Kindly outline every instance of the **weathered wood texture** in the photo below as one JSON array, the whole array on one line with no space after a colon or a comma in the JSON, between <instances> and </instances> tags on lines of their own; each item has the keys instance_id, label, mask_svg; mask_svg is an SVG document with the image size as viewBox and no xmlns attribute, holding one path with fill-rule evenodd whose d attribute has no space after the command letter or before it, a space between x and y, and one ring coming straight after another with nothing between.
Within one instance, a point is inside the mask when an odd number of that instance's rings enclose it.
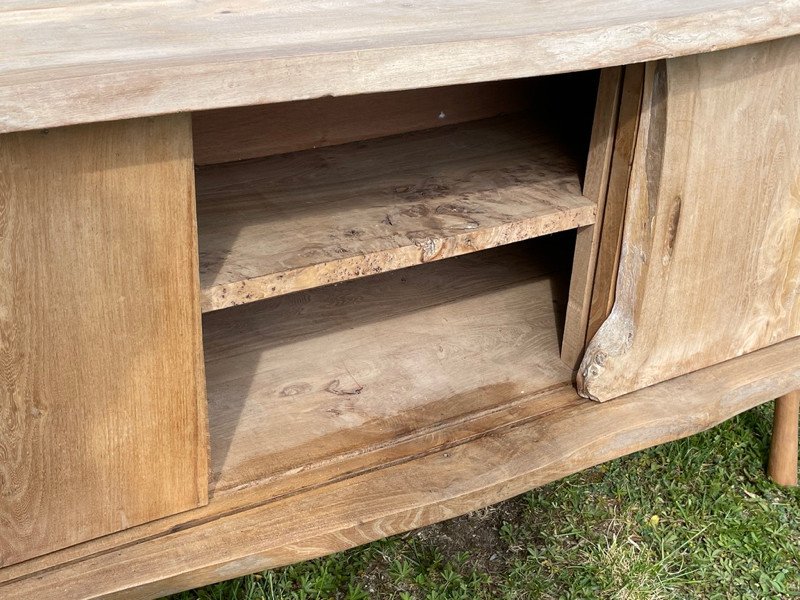
<instances>
[{"instance_id":1,"label":"weathered wood texture","mask_svg":"<svg viewBox=\"0 0 800 600\"><path fill-rule=\"evenodd\" d=\"M615 303L611 313L589 345L579 373L580 393L602 401L742 354L800 334L800 193L797 166L800 162L800 37L647 65L643 106L630 185Z\"/></svg>"},{"instance_id":2,"label":"weathered wood texture","mask_svg":"<svg viewBox=\"0 0 800 600\"><path fill-rule=\"evenodd\" d=\"M275 495L304 487L319 479L334 462L345 465L355 457L421 437L423 433L444 429L538 390L569 384L572 372L559 360L556 322L562 321L567 282L565 276L569 247L550 238L540 243L514 245L339 285L320 288L204 316L204 332L212 458L211 494L260 482L270 486ZM360 468L380 467L386 456L378 452L372 460L359 459Z\"/></svg>"},{"instance_id":3,"label":"weathered wood texture","mask_svg":"<svg viewBox=\"0 0 800 600\"><path fill-rule=\"evenodd\" d=\"M591 340L610 313L614 302L624 228L624 223L631 172L640 116L644 77L644 64L625 66L618 126L616 131L611 168L606 193L604 217L599 242L596 248L597 256L593 277L585 341Z\"/></svg>"},{"instance_id":4,"label":"weathered wood texture","mask_svg":"<svg viewBox=\"0 0 800 600\"><path fill-rule=\"evenodd\" d=\"M209 311L322 285L450 257L592 223L594 219L594 204L580 194L577 160L552 131L523 116L509 116L264 159L200 168L197 178L202 308Z\"/></svg>"},{"instance_id":5,"label":"weathered wood texture","mask_svg":"<svg viewBox=\"0 0 800 600\"><path fill-rule=\"evenodd\" d=\"M520 111L529 106L536 86L529 79L467 85L337 97L327 97L311 100L205 111L192 114L195 164L206 165L267 156L341 144L476 120Z\"/></svg>"},{"instance_id":6,"label":"weathered wood texture","mask_svg":"<svg viewBox=\"0 0 800 600\"><path fill-rule=\"evenodd\" d=\"M577 370L585 348L587 325L591 300L593 281L605 212L609 174L616 133L624 69L619 66L602 70L599 84L582 194L596 204L595 224L579 229L577 233L568 304L562 343L562 358L565 363Z\"/></svg>"},{"instance_id":7,"label":"weathered wood texture","mask_svg":"<svg viewBox=\"0 0 800 600\"><path fill-rule=\"evenodd\" d=\"M580 399L569 385L523 398L472 423L473 434L452 444L446 433L428 432L424 438L430 449L416 455L412 448L403 456L388 456L383 468L347 473L338 481L267 501L251 497L246 505L240 496L237 508L210 520L200 518L174 528L175 516L131 532L152 534L131 545L112 544L131 535L128 531L41 559L34 563L53 567L25 577L21 568L10 572L21 578L0 586L4 600L19 600L40 597L57 589L62 600L84 598L89 588L93 598L153 599L177 591L330 553L466 513L618 456L695 433L800 386L800 339L792 339L735 359L633 393L604 405ZM188 514L200 516L206 508Z\"/></svg>"},{"instance_id":8,"label":"weathered wood texture","mask_svg":"<svg viewBox=\"0 0 800 600\"><path fill-rule=\"evenodd\" d=\"M206 415L202 368L190 124L186 115L0 136L0 458L0 564L11 563L203 504L207 496Z\"/></svg>"},{"instance_id":9,"label":"weathered wood texture","mask_svg":"<svg viewBox=\"0 0 800 600\"><path fill-rule=\"evenodd\" d=\"M200 3L186 0L97 2L18 0L0 10L0 132L176 112L425 87L530 76L602 67L707 51L800 33L800 2L796 0L705 0L693 2L674 0L546 0L518 3L510 11L507 2L496 0L421 0L411 3L352 0L321 3L314 0L211 0Z\"/></svg>"},{"instance_id":10,"label":"weathered wood texture","mask_svg":"<svg viewBox=\"0 0 800 600\"><path fill-rule=\"evenodd\" d=\"M796 486L798 482L798 420L800 416L800 392L795 391L777 399L775 403L773 427L768 468L769 475L777 484L789 486Z\"/></svg>"},{"instance_id":11,"label":"weathered wood texture","mask_svg":"<svg viewBox=\"0 0 800 600\"><path fill-rule=\"evenodd\" d=\"M598 96L593 136L599 143L592 144L587 165L584 193L598 202L596 224L578 234L570 291L570 305L568 309L563 344L562 359L578 371L586 346L609 315L614 301L631 169L638 128L643 88L644 65L638 64L619 69L616 79L619 86L613 96L610 90Z\"/></svg>"}]
</instances>

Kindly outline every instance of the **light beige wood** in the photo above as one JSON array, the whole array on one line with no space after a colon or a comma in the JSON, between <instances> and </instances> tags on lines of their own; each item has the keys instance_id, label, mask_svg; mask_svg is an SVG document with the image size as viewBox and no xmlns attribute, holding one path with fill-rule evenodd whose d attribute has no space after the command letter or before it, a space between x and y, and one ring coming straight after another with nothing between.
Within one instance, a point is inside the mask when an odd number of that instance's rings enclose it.
<instances>
[{"instance_id":1,"label":"light beige wood","mask_svg":"<svg viewBox=\"0 0 800 600\"><path fill-rule=\"evenodd\" d=\"M458 421L543 389L570 383L571 371L559 360L556 321L561 321L566 291L564 246L548 238L547 243L515 245L335 286L330 286L204 316L204 337L210 411L212 494L260 482L268 485L277 493L309 486L319 468L420 436L422 432L445 428ZM290 483L276 481L293 477Z\"/></svg>"},{"instance_id":2,"label":"light beige wood","mask_svg":"<svg viewBox=\"0 0 800 600\"><path fill-rule=\"evenodd\" d=\"M625 66L625 71L619 118L607 191L607 195L601 236L596 251L598 256L593 274L593 283L586 332L586 341L591 340L601 325L608 317L613 307L623 236L629 186L640 115L644 80L644 64Z\"/></svg>"},{"instance_id":3,"label":"light beige wood","mask_svg":"<svg viewBox=\"0 0 800 600\"><path fill-rule=\"evenodd\" d=\"M796 486L798 482L798 420L800 416L800 392L795 391L777 399L775 403L773 428L768 469L769 476L778 484L788 486Z\"/></svg>"},{"instance_id":4,"label":"light beige wood","mask_svg":"<svg viewBox=\"0 0 800 600\"><path fill-rule=\"evenodd\" d=\"M313 100L213 110L192 114L195 163L203 165L255 158L369 139L471 121L521 111L529 105L535 84L527 79L468 85L338 97L326 97Z\"/></svg>"},{"instance_id":5,"label":"light beige wood","mask_svg":"<svg viewBox=\"0 0 800 600\"><path fill-rule=\"evenodd\" d=\"M150 534L138 543L113 546L112 541L131 537L129 531L34 561L51 567L26 576L20 567L12 572L16 579L0 586L0 594L6 600L40 597L57 589L62 599L84 598L89 588L93 598L153 598L205 584L326 554L455 516L504 499L588 467L640 449L696 433L781 394L800 387L800 339L794 339L636 392L604 405L579 398L569 385L524 398L472 422L472 435L453 441L447 433L426 433L429 449L417 454L410 448L404 456L387 455L383 468L343 474L340 480L264 502L250 495L248 504L241 501L251 490L240 490L238 508L215 518L202 518L207 509L193 510L194 519L177 526L174 517L137 529ZM674 409L674 398L681 398L681 411Z\"/></svg>"},{"instance_id":6,"label":"light beige wood","mask_svg":"<svg viewBox=\"0 0 800 600\"><path fill-rule=\"evenodd\" d=\"M190 128L189 117L177 116L0 136L0 457L0 565L5 565L201 505L207 498L206 416L201 350Z\"/></svg>"},{"instance_id":7,"label":"light beige wood","mask_svg":"<svg viewBox=\"0 0 800 600\"><path fill-rule=\"evenodd\" d=\"M602 70L599 83L591 138L582 193L596 204L596 223L580 229L577 233L567 312L562 343L562 360L577 371L586 343L586 331L592 292L592 285L606 204L606 193L616 132L623 74L623 68L615 67Z\"/></svg>"},{"instance_id":8,"label":"light beige wood","mask_svg":"<svg viewBox=\"0 0 800 600\"><path fill-rule=\"evenodd\" d=\"M800 162L800 37L649 65L646 70L643 109L631 179L615 305L589 346L579 373L580 392L600 401L800 335L800 240L797 166Z\"/></svg>"},{"instance_id":9,"label":"light beige wood","mask_svg":"<svg viewBox=\"0 0 800 600\"><path fill-rule=\"evenodd\" d=\"M209 311L322 285L441 259L593 223L595 205L580 194L577 160L551 132L525 116L507 116L370 141L238 163L205 167L197 172L202 309Z\"/></svg>"},{"instance_id":10,"label":"light beige wood","mask_svg":"<svg viewBox=\"0 0 800 600\"><path fill-rule=\"evenodd\" d=\"M422 0L411 2L344 0L333 2L310 0L211 0L199 3L186 0L97 2L18 0L0 9L0 132L195 110L504 79L603 67L713 50L800 33L800 2L796 0L603 0L542 0L516 4L513 10L502 0Z\"/></svg>"}]
</instances>

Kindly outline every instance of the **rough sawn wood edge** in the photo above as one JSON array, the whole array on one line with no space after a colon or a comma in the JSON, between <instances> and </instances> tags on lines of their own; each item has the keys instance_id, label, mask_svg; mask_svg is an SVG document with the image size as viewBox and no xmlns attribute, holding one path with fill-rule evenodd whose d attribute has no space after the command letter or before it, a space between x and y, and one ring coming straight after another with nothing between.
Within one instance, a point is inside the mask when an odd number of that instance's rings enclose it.
<instances>
[{"instance_id":1,"label":"rough sawn wood edge","mask_svg":"<svg viewBox=\"0 0 800 600\"><path fill-rule=\"evenodd\" d=\"M588 322L592 297L593 279L602 232L612 158L615 141L624 68L607 68L601 71L583 189L583 195L596 203L596 220L594 224L578 229L576 240L561 354L562 360L576 371L579 366L586 343Z\"/></svg>"}]
</instances>

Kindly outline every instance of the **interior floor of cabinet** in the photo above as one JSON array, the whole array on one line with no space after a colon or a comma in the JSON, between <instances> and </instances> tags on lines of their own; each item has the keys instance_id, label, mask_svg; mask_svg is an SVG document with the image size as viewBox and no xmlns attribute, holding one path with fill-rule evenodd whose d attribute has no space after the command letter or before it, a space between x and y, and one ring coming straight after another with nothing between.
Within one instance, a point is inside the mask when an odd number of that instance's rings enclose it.
<instances>
[{"instance_id":1,"label":"interior floor of cabinet","mask_svg":"<svg viewBox=\"0 0 800 600\"><path fill-rule=\"evenodd\" d=\"M203 316L212 459L210 493L217 494L255 484L268 484L276 495L382 466L479 433L469 428L469 422L529 396L571 384L571 371L559 358L559 340L566 300L574 235L565 233L336 285L317 288Z\"/></svg>"}]
</instances>

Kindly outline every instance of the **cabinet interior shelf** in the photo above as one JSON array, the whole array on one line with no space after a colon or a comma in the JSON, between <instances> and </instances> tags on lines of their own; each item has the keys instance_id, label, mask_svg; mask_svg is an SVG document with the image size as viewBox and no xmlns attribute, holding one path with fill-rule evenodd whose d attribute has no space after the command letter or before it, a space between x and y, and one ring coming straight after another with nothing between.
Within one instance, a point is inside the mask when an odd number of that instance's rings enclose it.
<instances>
[{"instance_id":1,"label":"cabinet interior shelf","mask_svg":"<svg viewBox=\"0 0 800 600\"><path fill-rule=\"evenodd\" d=\"M197 168L197 184L202 310L207 312L320 286L451 257L593 223L596 206L580 194L579 161L559 135L526 112L365 141Z\"/></svg>"},{"instance_id":2,"label":"cabinet interior shelf","mask_svg":"<svg viewBox=\"0 0 800 600\"><path fill-rule=\"evenodd\" d=\"M262 483L275 495L326 482L354 468L378 468L390 453L396 459L421 451L417 440L451 443L472 431L465 424L548 390L570 388L572 372L559 358L559 336L567 293L573 233L569 232L333 286L323 287L204 315L204 333L211 436L211 495Z\"/></svg>"}]
</instances>

